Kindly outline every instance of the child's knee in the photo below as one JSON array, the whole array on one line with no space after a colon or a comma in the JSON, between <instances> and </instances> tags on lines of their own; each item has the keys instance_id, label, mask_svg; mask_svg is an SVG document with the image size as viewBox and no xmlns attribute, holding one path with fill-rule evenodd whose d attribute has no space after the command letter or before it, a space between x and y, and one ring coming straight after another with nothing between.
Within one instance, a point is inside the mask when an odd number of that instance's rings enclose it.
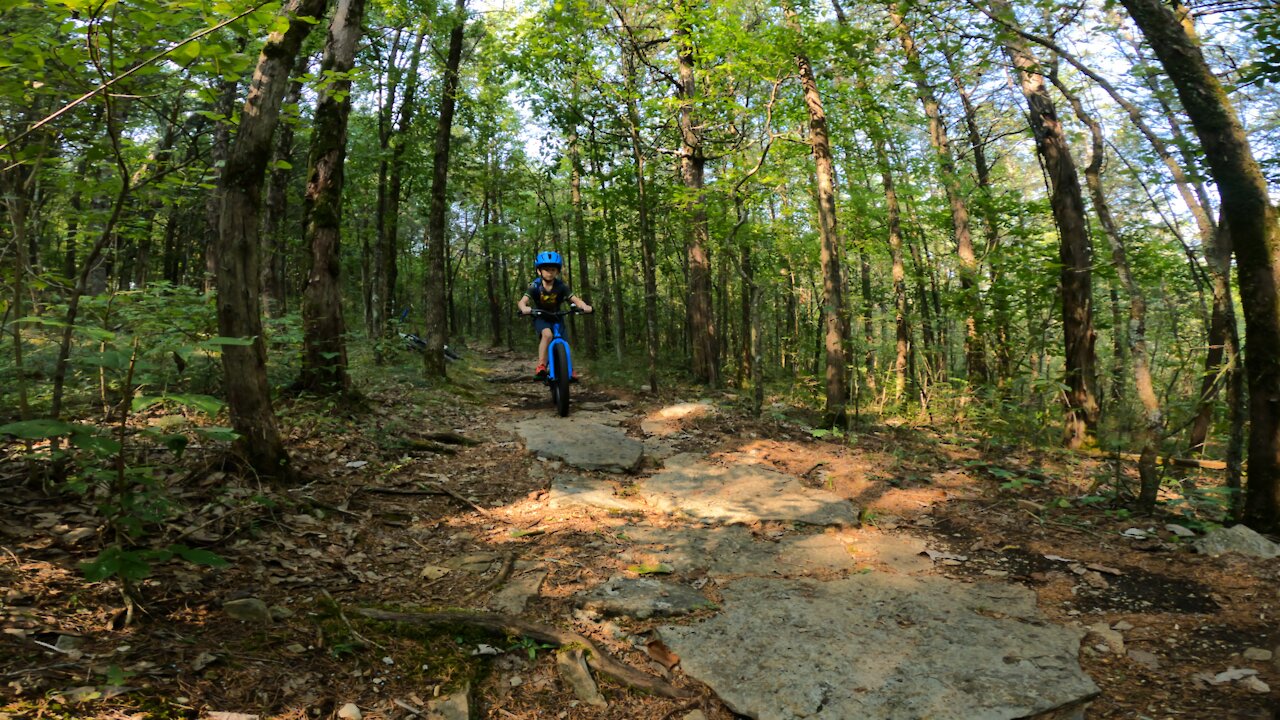
<instances>
[{"instance_id":1,"label":"child's knee","mask_svg":"<svg viewBox=\"0 0 1280 720\"><path fill-rule=\"evenodd\" d=\"M551 340L553 337L553 331L549 328L543 328L541 335L543 340Z\"/></svg>"}]
</instances>

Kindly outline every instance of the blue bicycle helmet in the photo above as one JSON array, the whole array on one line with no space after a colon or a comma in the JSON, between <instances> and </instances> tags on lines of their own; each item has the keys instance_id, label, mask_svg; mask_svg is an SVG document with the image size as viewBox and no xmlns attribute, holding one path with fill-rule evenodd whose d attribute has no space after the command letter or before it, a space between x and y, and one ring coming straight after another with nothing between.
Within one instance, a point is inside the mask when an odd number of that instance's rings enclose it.
<instances>
[{"instance_id":1,"label":"blue bicycle helmet","mask_svg":"<svg viewBox=\"0 0 1280 720\"><path fill-rule=\"evenodd\" d=\"M539 269L545 266L553 266L557 268L561 268L563 264L561 255L557 252L553 251L544 251L537 254L535 261L535 267Z\"/></svg>"}]
</instances>

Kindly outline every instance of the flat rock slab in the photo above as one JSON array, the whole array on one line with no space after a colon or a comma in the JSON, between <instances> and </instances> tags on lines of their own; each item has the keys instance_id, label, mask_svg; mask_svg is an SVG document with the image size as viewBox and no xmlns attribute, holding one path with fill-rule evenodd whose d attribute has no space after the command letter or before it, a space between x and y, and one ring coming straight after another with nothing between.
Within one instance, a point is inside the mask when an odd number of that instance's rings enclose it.
<instances>
[{"instance_id":1,"label":"flat rock slab","mask_svg":"<svg viewBox=\"0 0 1280 720\"><path fill-rule=\"evenodd\" d=\"M789 577L847 571L855 568L856 561L850 552L848 539L832 533L786 535L776 541L758 539L747 529L737 526L674 529L640 525L625 527L621 534L633 544L630 550L631 560L638 562L658 562L670 565L679 573L701 568L714 577L753 575L771 577Z\"/></svg>"},{"instance_id":2,"label":"flat rock slab","mask_svg":"<svg viewBox=\"0 0 1280 720\"><path fill-rule=\"evenodd\" d=\"M607 511L630 512L643 511L648 507L637 498L618 496L613 484L607 481L575 475L557 475L553 480L547 500L547 506L552 509L598 509Z\"/></svg>"},{"instance_id":3,"label":"flat rock slab","mask_svg":"<svg viewBox=\"0 0 1280 720\"><path fill-rule=\"evenodd\" d=\"M629 437L621 430L590 419L574 418L541 417L516 423L514 430L523 438L530 453L547 458L562 460L567 464L581 469L614 472L630 472L639 465L643 452L643 443Z\"/></svg>"},{"instance_id":4,"label":"flat rock slab","mask_svg":"<svg viewBox=\"0 0 1280 720\"><path fill-rule=\"evenodd\" d=\"M874 572L836 581L743 579L723 588L725 612L697 625L659 627L660 638L679 656L685 673L711 686L732 711L759 720L843 720L854 718L957 720L1008 720L1077 713L1079 707L1100 692L1080 667L1077 656L1082 630L1048 625L1035 607L1034 593L1024 588L994 583L965 584L938 577L914 577Z\"/></svg>"},{"instance_id":5,"label":"flat rock slab","mask_svg":"<svg viewBox=\"0 0 1280 720\"><path fill-rule=\"evenodd\" d=\"M586 609L595 611L609 617L623 616L640 619L655 617L668 617L686 614L715 606L699 592L690 587L651 578L631 578L616 576L596 588L579 596L579 605Z\"/></svg>"},{"instance_id":6,"label":"flat rock slab","mask_svg":"<svg viewBox=\"0 0 1280 720\"><path fill-rule=\"evenodd\" d=\"M751 524L763 521L797 522L814 525L854 527L858 526L858 515L851 502L833 493L803 486L797 478L757 465L719 465L690 454L681 454L666 460L666 469L642 482L640 493L649 506L661 512L672 513L679 512L692 517L730 524Z\"/></svg>"}]
</instances>

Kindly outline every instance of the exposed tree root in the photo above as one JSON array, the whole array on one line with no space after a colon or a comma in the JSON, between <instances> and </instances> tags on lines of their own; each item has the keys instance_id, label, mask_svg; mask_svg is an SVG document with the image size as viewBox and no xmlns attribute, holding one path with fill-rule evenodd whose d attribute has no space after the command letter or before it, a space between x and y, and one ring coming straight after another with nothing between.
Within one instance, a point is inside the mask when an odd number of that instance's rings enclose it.
<instances>
[{"instance_id":1,"label":"exposed tree root","mask_svg":"<svg viewBox=\"0 0 1280 720\"><path fill-rule=\"evenodd\" d=\"M619 662L598 649L590 640L576 633L498 613L441 612L427 613L394 612L362 607L356 612L370 619L426 625L445 624L459 624L515 636L521 636L557 646L580 645L588 650L588 663L594 670L633 688L667 698L687 698L697 694L688 690L676 687L659 678L641 672Z\"/></svg>"}]
</instances>

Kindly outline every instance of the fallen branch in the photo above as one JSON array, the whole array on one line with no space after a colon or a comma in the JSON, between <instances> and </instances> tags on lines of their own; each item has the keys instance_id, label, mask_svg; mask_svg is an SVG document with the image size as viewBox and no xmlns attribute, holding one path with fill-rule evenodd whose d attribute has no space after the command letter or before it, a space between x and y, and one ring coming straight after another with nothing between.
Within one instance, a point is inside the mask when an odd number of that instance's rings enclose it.
<instances>
[{"instance_id":1,"label":"fallen branch","mask_svg":"<svg viewBox=\"0 0 1280 720\"><path fill-rule=\"evenodd\" d=\"M436 432L432 433L427 433L422 436L426 439L448 444L467 446L476 446L481 444L481 442L454 432Z\"/></svg>"},{"instance_id":2,"label":"fallen branch","mask_svg":"<svg viewBox=\"0 0 1280 720\"><path fill-rule=\"evenodd\" d=\"M431 613L411 613L387 611L362 607L356 612L370 619L424 625L459 624L514 636L520 636L556 646L579 645L588 650L588 664L597 671L633 688L668 698L691 698L695 693L672 685L661 679L639 671L621 663L601 651L587 638L576 633L498 613L439 612Z\"/></svg>"},{"instance_id":3,"label":"fallen branch","mask_svg":"<svg viewBox=\"0 0 1280 720\"><path fill-rule=\"evenodd\" d=\"M449 495L449 493L440 488L422 489L407 489L376 487L363 487L358 489L358 492L364 492L377 494L400 495L400 496Z\"/></svg>"},{"instance_id":4,"label":"fallen branch","mask_svg":"<svg viewBox=\"0 0 1280 720\"><path fill-rule=\"evenodd\" d=\"M1192 458L1183 458L1166 456L1158 458L1158 464L1170 466L1211 470L1227 470L1227 465L1226 461L1221 461ZM1142 456L1137 453L1119 453L1094 450L1092 451L1082 451L1084 454L1101 459L1113 459L1117 458L1133 462L1139 462Z\"/></svg>"},{"instance_id":5,"label":"fallen branch","mask_svg":"<svg viewBox=\"0 0 1280 720\"><path fill-rule=\"evenodd\" d=\"M407 438L403 441L405 446L410 449L417 450L434 452L442 454L453 455L457 453L457 449L451 446L429 440L424 440L412 438Z\"/></svg>"},{"instance_id":6,"label":"fallen branch","mask_svg":"<svg viewBox=\"0 0 1280 720\"><path fill-rule=\"evenodd\" d=\"M490 511L458 493L448 488L430 483L423 482L422 485L439 491L471 507L485 516L491 516Z\"/></svg>"}]
</instances>

